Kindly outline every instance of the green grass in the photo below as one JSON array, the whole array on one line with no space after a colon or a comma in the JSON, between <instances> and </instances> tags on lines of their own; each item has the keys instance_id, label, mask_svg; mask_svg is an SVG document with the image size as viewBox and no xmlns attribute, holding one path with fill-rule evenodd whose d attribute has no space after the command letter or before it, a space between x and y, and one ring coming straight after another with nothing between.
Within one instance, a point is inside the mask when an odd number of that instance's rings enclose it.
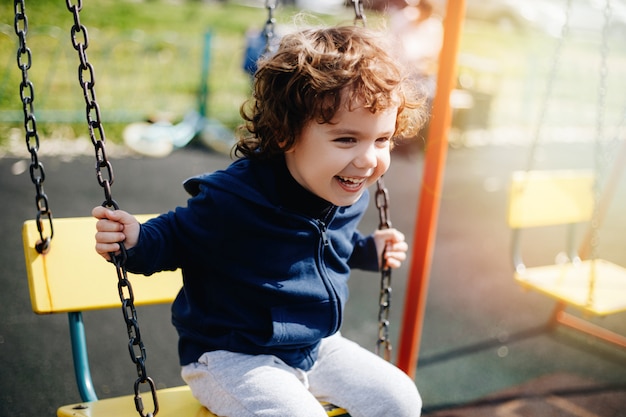
<instances>
[{"instance_id":1,"label":"green grass","mask_svg":"<svg viewBox=\"0 0 626 417\"><path fill-rule=\"evenodd\" d=\"M250 78L242 69L247 29L262 29L267 18L266 8L227 3L190 1L186 2L99 0L85 2L79 17L87 28L89 41L86 56L95 68L96 92L108 138L118 142L121 130L128 119L142 119L163 114L176 121L191 109L197 109L202 72L202 52L204 33L211 32L211 53L208 81L209 94L207 103L208 115L232 128L240 123L239 106L250 95ZM28 76L35 86L35 111L38 118L38 129L47 134L68 123L77 136L83 134L84 101L78 80L78 55L70 43L70 31L73 21L63 2L29 1L26 6L29 26L27 44L33 55L33 64ZM0 141L7 136L6 130L20 125L21 103L19 96L20 73L15 59L17 42L12 23L13 9L4 1L0 9L3 17L0 28L0 113L4 112L5 123L0 122ZM278 31L290 24L295 10L280 7L274 12ZM321 21L331 24L352 19L351 10L347 9L338 16L309 16L312 21Z\"/></svg>"},{"instance_id":2,"label":"green grass","mask_svg":"<svg viewBox=\"0 0 626 417\"><path fill-rule=\"evenodd\" d=\"M239 106L250 95L250 80L242 68L246 31L252 28L261 29L267 17L266 9L228 2L144 0L90 0L84 2L80 20L89 30L88 58L95 68L97 96L109 140L120 141L122 128L130 121L165 114L176 122L189 110L198 108L198 94L201 78L203 36L206 31L211 30L211 56L208 76L209 96L207 103L208 115L233 128L240 123ZM492 95L490 122L492 127L528 127L534 123L542 101L556 40L535 31L508 33L481 22L467 21L464 26L459 63L459 73L473 78L474 88ZM61 131L64 136L85 136L84 102L77 78L78 57L70 42L70 28L73 21L62 0L26 0L29 29L27 43L33 54L33 65L28 77L35 83L35 107L40 131L46 136ZM569 38L564 46L547 124L562 126L594 126L599 80L599 33ZM0 5L0 143L8 137L9 128L21 128L20 75L15 59L17 42L13 26L13 9L8 1ZM626 50L622 40L613 40L610 46L606 123L613 124L620 117L624 104L621 82L626 71ZM296 10L280 6L275 12L278 29L285 29L291 24ZM326 23L352 22L352 8L347 8L338 16L311 16ZM385 17L367 12L371 27L384 22Z\"/></svg>"}]
</instances>

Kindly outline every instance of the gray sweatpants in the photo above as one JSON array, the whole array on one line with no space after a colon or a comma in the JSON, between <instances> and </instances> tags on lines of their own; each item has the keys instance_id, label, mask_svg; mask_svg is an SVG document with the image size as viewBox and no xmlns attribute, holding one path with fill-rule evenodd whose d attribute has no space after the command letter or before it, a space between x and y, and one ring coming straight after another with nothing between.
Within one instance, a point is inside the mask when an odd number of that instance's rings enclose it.
<instances>
[{"instance_id":1,"label":"gray sweatpants","mask_svg":"<svg viewBox=\"0 0 626 417\"><path fill-rule=\"evenodd\" d=\"M249 355L225 351L206 352L197 362L182 367L182 376L198 400L215 414L226 417L328 417L319 401L330 402L347 410L352 417L419 417L421 413L421 399L414 382L402 371L371 352L337 334L322 341L317 362L308 372L286 365L282 360L270 355Z\"/></svg>"}]
</instances>

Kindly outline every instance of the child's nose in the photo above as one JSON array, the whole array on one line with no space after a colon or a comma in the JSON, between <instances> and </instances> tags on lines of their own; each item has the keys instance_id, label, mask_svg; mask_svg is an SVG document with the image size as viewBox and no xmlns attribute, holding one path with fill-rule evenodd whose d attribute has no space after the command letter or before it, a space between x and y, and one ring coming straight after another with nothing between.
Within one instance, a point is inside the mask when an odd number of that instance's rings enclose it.
<instances>
[{"instance_id":1,"label":"child's nose","mask_svg":"<svg viewBox=\"0 0 626 417\"><path fill-rule=\"evenodd\" d=\"M376 147L372 145L373 146L368 146L363 148L363 149L355 159L354 161L354 165L359 168L372 168L377 166L378 155Z\"/></svg>"}]
</instances>

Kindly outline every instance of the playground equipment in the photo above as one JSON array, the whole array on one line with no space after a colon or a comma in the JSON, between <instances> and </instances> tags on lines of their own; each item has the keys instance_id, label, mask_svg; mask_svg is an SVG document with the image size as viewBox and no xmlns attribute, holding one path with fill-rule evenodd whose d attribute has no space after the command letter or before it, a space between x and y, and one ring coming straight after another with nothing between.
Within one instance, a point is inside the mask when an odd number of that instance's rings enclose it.
<instances>
[{"instance_id":1,"label":"playground equipment","mask_svg":"<svg viewBox=\"0 0 626 417\"><path fill-rule=\"evenodd\" d=\"M436 90L429 127L424 159L423 176L419 199L418 211L413 233L414 240L407 286L405 293L405 301L399 345L397 365L411 377L415 376L421 339L432 259L434 249L439 210L448 146L448 132L451 124L452 112L450 104L450 97L456 85L456 68L465 10L465 0L451 0L447 2L444 22L444 36L439 60Z\"/></svg>"},{"instance_id":2,"label":"playground equipment","mask_svg":"<svg viewBox=\"0 0 626 417\"><path fill-rule=\"evenodd\" d=\"M124 130L123 135L125 144L137 153L153 157L165 157L175 149L184 147L197 136L201 137L203 143L214 150L228 155L235 142L233 133L216 119L209 118L207 112L207 104L209 92L208 87L208 76L209 72L212 32L206 31L203 38L202 59L202 65L197 108L188 112L180 122L175 124L165 120L158 120L153 123L143 122L129 124Z\"/></svg>"},{"instance_id":3,"label":"playground equipment","mask_svg":"<svg viewBox=\"0 0 626 417\"><path fill-rule=\"evenodd\" d=\"M211 60L211 31L204 33L202 55L202 66L198 98L197 109L189 111L179 123L174 124L166 120L157 120L153 123L144 122L132 123L126 127L123 134L126 145L138 153L154 157L165 157L175 149L185 147L192 139L197 138L208 148L228 156L236 142L234 134L219 121L208 116L207 106L209 93L208 80L209 69ZM280 37L276 30L276 20L273 15L277 5L276 0L266 0L265 5L268 15L262 31L248 33L243 68L251 77L256 70L256 62L264 55L270 53L277 48Z\"/></svg>"},{"instance_id":4,"label":"playground equipment","mask_svg":"<svg viewBox=\"0 0 626 417\"><path fill-rule=\"evenodd\" d=\"M134 384L134 396L98 400L90 376L81 311L89 309L110 308L120 304L101 285L107 281L97 265L106 265L92 259L96 253L77 254L76 248L90 245L76 245L76 241L90 241L93 228L91 218L58 219L54 221L43 186L45 179L43 165L39 160L39 140L34 112L34 86L27 77L31 64L31 53L25 42L28 29L24 0L15 0L15 30L19 39L18 66L22 73L20 93L24 109L27 148L31 155L31 178L36 188L37 219L25 223L23 237L33 308L36 313L69 313L76 377L83 402L62 407L58 411L59 416L129 415L132 411L130 404L134 400L136 411L142 416L153 416L160 412L173 416L188 415L213 416L194 400L186 387L157 390L154 381L148 375L146 365L146 350L142 342L135 305L170 302L180 285L179 272L172 272L171 279L160 279L156 285L151 277L150 289L144 289L138 278L135 292L125 268L125 250L122 243L122 255L114 257L113 261L118 279L118 294L129 337L128 347L131 359L137 370L137 378ZM86 52L88 41L86 28L81 24L80 15L82 3L74 5L68 0L67 7L75 20L71 30L72 44L80 59L78 78L85 101L89 135L95 148L97 179L105 194L104 207L119 208L112 196L113 172L112 165L106 154L106 138L99 107L95 94L95 77L93 65L89 62ZM377 350L389 359L392 346L387 336L391 272L387 266L382 269ZM379 181L376 196L376 202L380 218L380 227L390 227L387 193L383 183ZM354 0L355 23L365 22L360 1ZM140 392L142 387L149 390L152 401L151 411L147 411ZM422 206L428 211L427 221L432 221L434 199L432 195ZM348 415L342 410L327 404L328 416ZM451 84L455 71L450 67L447 78L440 77L443 86ZM80 286L86 274L81 267L88 267L90 289ZM448 100L435 99L435 106L445 113ZM72 264L72 270L68 272L65 261L71 257L83 260ZM459 12L450 14L456 17L452 24L459 25L463 14ZM72 294L79 288L81 297L77 299L68 295L68 285ZM457 0L451 8L463 9L463 0ZM456 54L455 42L451 42L447 53ZM427 178L424 189L435 190ZM444 130L443 124L434 130ZM441 90L450 94L447 88ZM454 38L460 34L456 30Z\"/></svg>"},{"instance_id":5,"label":"playground equipment","mask_svg":"<svg viewBox=\"0 0 626 417\"><path fill-rule=\"evenodd\" d=\"M552 91L562 45L568 32L568 19L564 23L548 79L546 97L542 107L526 170L514 172L511 181L507 219L512 232L512 256L515 280L523 286L556 299L556 306L550 320L553 325L560 324L586 333L622 347L626 347L626 338L565 310L570 306L583 311L587 316L603 316L626 311L626 268L599 258L599 231L616 184L623 170L626 160L626 145L622 144L620 152L614 144L620 139L616 136L612 141L606 141L604 135L604 123L608 68L607 63L608 50L606 46L610 17L610 1L607 1L602 39L599 89L598 98L593 170L534 170L535 157L548 100ZM522 255L522 232L528 228L551 227L564 224L565 245L555 264L528 267ZM577 249L576 245L576 226L587 223L588 229ZM613 166L608 176L606 168L611 158ZM567 17L571 8L571 0L567 0ZM620 127L626 119L625 111Z\"/></svg>"},{"instance_id":6,"label":"playground equipment","mask_svg":"<svg viewBox=\"0 0 626 417\"><path fill-rule=\"evenodd\" d=\"M267 19L261 31L251 30L246 35L246 48L243 63L243 70L252 77L257 69L257 63L259 59L266 55L274 52L279 45L280 37L276 30L276 21L274 14L277 4L276 0L266 0L265 5L267 12Z\"/></svg>"}]
</instances>

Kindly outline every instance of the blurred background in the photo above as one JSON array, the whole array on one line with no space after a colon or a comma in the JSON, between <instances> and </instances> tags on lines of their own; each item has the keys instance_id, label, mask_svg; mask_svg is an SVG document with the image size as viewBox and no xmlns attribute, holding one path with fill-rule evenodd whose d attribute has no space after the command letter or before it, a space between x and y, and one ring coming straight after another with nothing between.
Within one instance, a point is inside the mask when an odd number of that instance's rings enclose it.
<instances>
[{"instance_id":1,"label":"blurred background","mask_svg":"<svg viewBox=\"0 0 626 417\"><path fill-rule=\"evenodd\" d=\"M149 119L176 122L182 120L187 112L202 107L208 116L233 129L239 122L238 106L249 94L250 76L242 69L249 33L264 29L267 17L263 0L223 1L112 1L98 0L82 14L82 22L88 29L90 43L87 54L95 69L99 104L105 109L110 140L122 141L122 131L128 124ZM626 7L623 0L612 0L608 42L602 43L604 9L602 0L573 0L568 13L564 1L468 0L459 61L459 87L472 94L457 96L457 124L465 135L452 135L451 141L458 146L466 142L516 140L529 136L526 129L536 122L537 112L532 110L542 103L549 71L565 17L569 12L569 30L562 49L551 105L555 108L553 117L545 117L545 127L592 128L595 124L596 96L602 48L608 48L609 86L616 85L623 72L626 29ZM27 3L28 27L28 45L33 55L29 77L35 86L39 127L46 136L70 139L83 135L84 103L77 81L77 55L70 42L71 13L51 0ZM19 129L23 121L19 91L20 72L16 62L16 38L11 3L2 4L3 11L0 26L0 51L3 61L0 65L0 144L5 150L12 138L21 136ZM352 22L354 12L340 0L280 2L274 15L278 33L294 28L294 15L301 11L309 12L312 23L318 20L327 23ZM364 0L370 26L389 26L390 18L407 4L403 0ZM612 87L607 94L606 121L609 126L619 118L622 105L620 90ZM444 13L444 1L433 1L436 16ZM494 135L502 127L518 135ZM473 134L475 130L490 131L491 135ZM209 47L209 56L204 53L205 42Z\"/></svg>"},{"instance_id":2,"label":"blurred background","mask_svg":"<svg viewBox=\"0 0 626 417\"><path fill-rule=\"evenodd\" d=\"M522 290L513 281L509 250L510 232L505 221L509 175L515 169L595 169L599 157L604 171L612 170L625 137L626 3L622 0L564 0L468 0L458 60L457 88L450 97L453 117L448 137L449 148L416 382L424 398L426 414L452 408L548 375L573 375L587 383L607 384L621 399L612 415L618 416L626 402L626 352L569 330L548 331L543 327L553 307L552 299ZM123 207L134 213L164 211L186 201L180 182L191 175L224 167L230 162L222 147L239 123L239 106L250 94L250 74L243 68L247 50L266 25L268 14L264 1L93 0L85 3L80 19L89 32L88 56L95 69L99 102L118 179L114 190ZM21 73L16 62L15 10L5 1L0 6L0 229L5 239L0 254L0 415L53 415L58 405L79 401L73 378L65 317L35 316L30 309L20 237L21 222L34 216L33 187L29 179L20 94ZM102 198L93 174L93 152L85 124L84 99L78 83L78 57L71 43L72 16L61 1L41 0L26 2L29 47L32 51L32 67L27 74L35 87L35 112L42 143L40 154L48 175L46 185L55 217L86 216ZM96 389L102 397L131 393L134 370L128 359L122 316L117 312L87 313L86 320L103 328L90 339ZM412 243L427 139L424 135L398 147L386 182L391 192L391 218ZM152 372L161 387L179 385L175 340L167 307L141 308ZM344 333L367 347L375 343L378 288L377 278L355 272ZM293 16L305 10L307 23L353 23L354 11L344 0L298 0L278 4L274 14L278 35L300 24ZM626 266L624 215L626 186L620 177L601 230L600 251L603 257ZM394 30L397 15L416 5L397 0L364 0L369 25ZM395 344L400 333L409 261L395 275L391 333ZM153 126L177 127L179 142L154 148L137 138ZM533 258L553 261L552 232L535 237ZM626 333L626 322L622 313L598 320L603 326ZM444 19L445 0L434 1L433 18ZM372 211L362 228L376 228L376 214Z\"/></svg>"}]
</instances>

